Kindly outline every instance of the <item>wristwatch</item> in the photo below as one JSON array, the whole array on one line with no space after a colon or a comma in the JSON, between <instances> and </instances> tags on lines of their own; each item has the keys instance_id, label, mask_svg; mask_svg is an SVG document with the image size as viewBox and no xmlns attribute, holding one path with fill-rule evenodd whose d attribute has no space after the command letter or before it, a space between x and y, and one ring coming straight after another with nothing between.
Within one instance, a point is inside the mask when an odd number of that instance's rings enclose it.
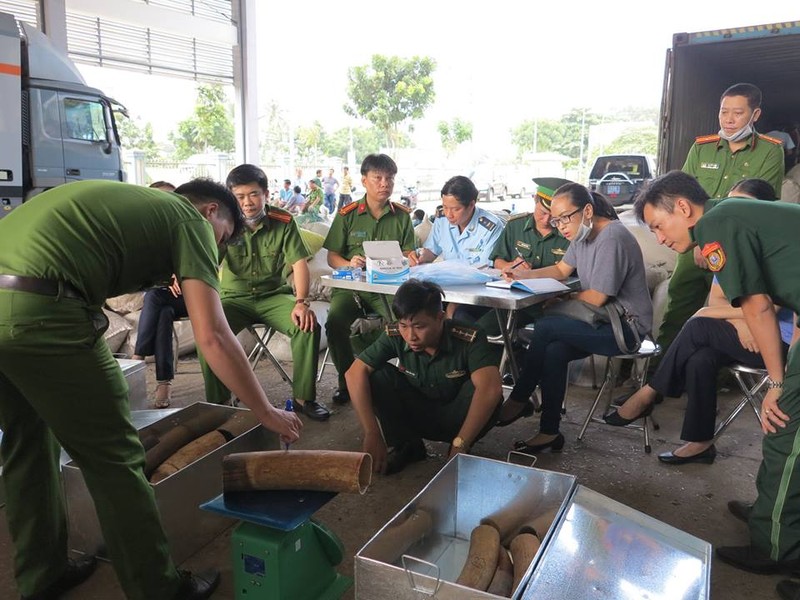
<instances>
[{"instance_id":1,"label":"wristwatch","mask_svg":"<svg viewBox=\"0 0 800 600\"><path fill-rule=\"evenodd\" d=\"M467 447L467 443L462 437L458 436L456 437L455 437L451 443L451 447L458 449L466 449Z\"/></svg>"},{"instance_id":2,"label":"wristwatch","mask_svg":"<svg viewBox=\"0 0 800 600\"><path fill-rule=\"evenodd\" d=\"M297 304L302 304L306 306L306 307L310 307L310 303L307 299L303 298L297 298L295 302Z\"/></svg>"}]
</instances>

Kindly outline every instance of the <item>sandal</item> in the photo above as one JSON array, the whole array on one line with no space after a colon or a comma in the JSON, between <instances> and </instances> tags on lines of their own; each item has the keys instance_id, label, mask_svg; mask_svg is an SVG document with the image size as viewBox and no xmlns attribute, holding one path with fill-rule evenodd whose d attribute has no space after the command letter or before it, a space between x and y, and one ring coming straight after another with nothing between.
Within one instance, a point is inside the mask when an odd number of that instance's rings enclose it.
<instances>
[{"instance_id":1,"label":"sandal","mask_svg":"<svg viewBox=\"0 0 800 600\"><path fill-rule=\"evenodd\" d=\"M172 381L157 381L156 397L154 403L154 407L158 409L168 408L171 404L171 391ZM157 398L159 390L162 386L166 386L167 390L167 398Z\"/></svg>"}]
</instances>

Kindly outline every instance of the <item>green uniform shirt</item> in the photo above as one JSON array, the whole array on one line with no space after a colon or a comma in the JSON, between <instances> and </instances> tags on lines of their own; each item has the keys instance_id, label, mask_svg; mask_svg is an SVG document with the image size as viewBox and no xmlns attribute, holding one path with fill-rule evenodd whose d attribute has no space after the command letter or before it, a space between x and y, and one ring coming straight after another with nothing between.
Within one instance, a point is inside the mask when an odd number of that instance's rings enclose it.
<instances>
[{"instance_id":1,"label":"green uniform shirt","mask_svg":"<svg viewBox=\"0 0 800 600\"><path fill-rule=\"evenodd\" d=\"M548 234L544 236L536 229L532 213L525 213L518 215L514 215L508 221L490 256L491 261L497 258L507 261L515 261L521 256L534 269L553 265L561 261L569 245L569 241L560 234L555 228Z\"/></svg>"},{"instance_id":2,"label":"green uniform shirt","mask_svg":"<svg viewBox=\"0 0 800 600\"><path fill-rule=\"evenodd\" d=\"M286 280L288 267L300 260L311 256L290 213L275 207L270 207L254 231L246 229L241 238L234 243L229 244L227 253L223 262L220 289L221 298L251 296L261 297L277 294L291 293L291 288Z\"/></svg>"},{"instance_id":3,"label":"green uniform shirt","mask_svg":"<svg viewBox=\"0 0 800 600\"><path fill-rule=\"evenodd\" d=\"M728 142L715 135L698 137L690 149L682 170L695 177L711 198L725 198L733 186L739 181L746 178L759 178L770 182L779 198L784 174L784 152L780 141L760 134L753 134L747 146L731 154Z\"/></svg>"},{"instance_id":4,"label":"green uniform shirt","mask_svg":"<svg viewBox=\"0 0 800 600\"><path fill-rule=\"evenodd\" d=\"M797 242L797 233L800 229L800 206L786 203L766 203L756 200L730 198L705 213L692 230L693 239L698 243L711 269L716 275L723 290L734 306L738 306L742 297L758 294L769 294L775 303L795 311L800 311L800 246Z\"/></svg>"},{"instance_id":5,"label":"green uniform shirt","mask_svg":"<svg viewBox=\"0 0 800 600\"><path fill-rule=\"evenodd\" d=\"M80 292L91 306L100 306L107 298L138 290L168 281L173 273L181 280L189 278L199 279L217 290L218 253L212 226L189 201L179 195L124 183L92 180L65 184L32 198L0 221L0 273L35 277L69 282Z\"/></svg>"},{"instance_id":6,"label":"green uniform shirt","mask_svg":"<svg viewBox=\"0 0 800 600\"><path fill-rule=\"evenodd\" d=\"M439 350L432 356L425 352L414 352L407 345L400 334L397 324L390 324L376 341L359 355L359 359L374 369L380 369L389 359L398 358L398 371L407 378L409 383L428 399L445 404L455 399L465 382L470 380L471 374L481 368L488 366L496 368L496 354L488 343L485 335L481 330L446 318Z\"/></svg>"},{"instance_id":7,"label":"green uniform shirt","mask_svg":"<svg viewBox=\"0 0 800 600\"><path fill-rule=\"evenodd\" d=\"M314 207L319 207L323 200L323 192L321 188L317 187L317 188L309 192L306 197L306 204L309 208Z\"/></svg>"},{"instance_id":8,"label":"green uniform shirt","mask_svg":"<svg viewBox=\"0 0 800 600\"><path fill-rule=\"evenodd\" d=\"M323 245L326 249L336 252L349 261L355 255L364 256L363 241L378 241L397 240L404 252L414 250L414 234L408 208L393 202L388 202L378 220L371 215L364 196L360 201L352 203L338 211L336 215Z\"/></svg>"}]
</instances>

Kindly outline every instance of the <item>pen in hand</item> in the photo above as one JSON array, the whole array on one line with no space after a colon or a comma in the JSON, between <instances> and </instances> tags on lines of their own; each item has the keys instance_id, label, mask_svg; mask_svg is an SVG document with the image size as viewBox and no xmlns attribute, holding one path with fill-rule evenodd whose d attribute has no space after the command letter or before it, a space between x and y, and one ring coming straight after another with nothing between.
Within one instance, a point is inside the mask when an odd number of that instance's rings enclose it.
<instances>
[{"instance_id":1,"label":"pen in hand","mask_svg":"<svg viewBox=\"0 0 800 600\"><path fill-rule=\"evenodd\" d=\"M294 412L293 409L293 402L291 398L286 399L285 407L285 411L290 412ZM289 442L285 442L285 451L288 452L290 444Z\"/></svg>"}]
</instances>

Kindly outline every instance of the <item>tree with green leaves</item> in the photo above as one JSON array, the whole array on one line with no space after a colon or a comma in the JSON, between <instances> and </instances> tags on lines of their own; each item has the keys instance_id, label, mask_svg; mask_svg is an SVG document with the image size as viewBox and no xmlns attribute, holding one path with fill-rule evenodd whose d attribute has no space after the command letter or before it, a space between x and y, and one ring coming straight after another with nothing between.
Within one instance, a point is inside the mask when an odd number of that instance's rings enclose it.
<instances>
[{"instance_id":1,"label":"tree with green leaves","mask_svg":"<svg viewBox=\"0 0 800 600\"><path fill-rule=\"evenodd\" d=\"M443 120L438 123L437 129L440 135L442 146L445 150L448 157L451 156L459 145L467 141L472 140L473 132L473 128L471 123L454 117L449 123Z\"/></svg>"},{"instance_id":2,"label":"tree with green leaves","mask_svg":"<svg viewBox=\"0 0 800 600\"><path fill-rule=\"evenodd\" d=\"M436 66L435 60L429 57L414 57L410 59L373 55L370 64L348 68L348 80L347 91L349 102L343 107L347 115L366 119L385 134L392 148L396 147L401 134L400 127L407 120L422 119L426 109L433 103L435 96L432 74Z\"/></svg>"},{"instance_id":3,"label":"tree with green leaves","mask_svg":"<svg viewBox=\"0 0 800 600\"><path fill-rule=\"evenodd\" d=\"M122 147L126 149L143 151L146 158L151 160L158 158L160 154L158 146L153 137L153 131L152 124L148 122L142 125L140 119L132 119L118 113L116 121Z\"/></svg>"},{"instance_id":4,"label":"tree with green leaves","mask_svg":"<svg viewBox=\"0 0 800 600\"><path fill-rule=\"evenodd\" d=\"M178 124L177 131L170 133L169 137L175 146L175 156L178 160L182 160L194 154L203 154L211 151L230 152L234 151L234 142L235 138L231 105L227 101L223 87L218 84L201 84L197 90L197 98L193 115Z\"/></svg>"},{"instance_id":5,"label":"tree with green leaves","mask_svg":"<svg viewBox=\"0 0 800 600\"><path fill-rule=\"evenodd\" d=\"M258 119L266 119L266 125L262 129L262 137L260 141L260 156L264 164L277 164L287 159L290 151L289 142L290 129L287 118L283 110L276 101L271 100L265 112Z\"/></svg>"}]
</instances>

